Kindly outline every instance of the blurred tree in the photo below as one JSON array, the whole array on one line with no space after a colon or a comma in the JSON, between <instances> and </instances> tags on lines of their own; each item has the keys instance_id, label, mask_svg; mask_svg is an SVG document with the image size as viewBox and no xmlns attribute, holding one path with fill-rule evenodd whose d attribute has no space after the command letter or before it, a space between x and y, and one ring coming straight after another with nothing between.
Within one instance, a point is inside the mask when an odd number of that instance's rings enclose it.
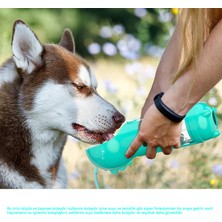
<instances>
[{"instance_id":1,"label":"blurred tree","mask_svg":"<svg viewBox=\"0 0 222 222\"><path fill-rule=\"evenodd\" d=\"M83 56L87 57L112 56L117 56L119 55L127 59L134 59L144 54L157 54L161 51L159 47L164 47L169 36L172 25L172 19L173 13L168 9L147 9L140 8L136 9L0 9L0 34L1 44L0 53L1 57L10 55L10 44L12 25L15 20L18 19L24 20L37 34L42 42L58 42L61 36L62 32L65 28L70 28L74 35L76 43L77 52Z\"/></svg>"}]
</instances>

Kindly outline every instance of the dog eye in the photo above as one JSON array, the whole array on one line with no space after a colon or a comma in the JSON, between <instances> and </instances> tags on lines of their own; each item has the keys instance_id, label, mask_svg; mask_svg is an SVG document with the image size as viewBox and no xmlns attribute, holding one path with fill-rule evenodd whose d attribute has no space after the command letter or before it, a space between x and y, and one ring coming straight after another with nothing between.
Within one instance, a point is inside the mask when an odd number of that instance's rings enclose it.
<instances>
[{"instance_id":1,"label":"dog eye","mask_svg":"<svg viewBox=\"0 0 222 222\"><path fill-rule=\"evenodd\" d=\"M83 85L79 85L75 83L72 83L72 84L76 89L81 90L85 88L87 86Z\"/></svg>"}]
</instances>

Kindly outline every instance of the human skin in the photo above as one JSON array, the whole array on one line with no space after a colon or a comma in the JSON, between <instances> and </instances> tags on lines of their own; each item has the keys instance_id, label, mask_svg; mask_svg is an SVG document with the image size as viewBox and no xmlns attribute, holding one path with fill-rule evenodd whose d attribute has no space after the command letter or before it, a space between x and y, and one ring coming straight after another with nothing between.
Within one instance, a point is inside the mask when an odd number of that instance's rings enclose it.
<instances>
[{"instance_id":1,"label":"human skin","mask_svg":"<svg viewBox=\"0 0 222 222\"><path fill-rule=\"evenodd\" d=\"M180 33L178 28L176 28L162 57L157 70L155 79L150 92L146 100L141 113L142 120L138 134L130 146L126 153L126 157L129 158L133 155L142 144L146 143L149 148L146 154L147 158L152 159L156 157L156 147L160 146L162 149L164 154L169 155L172 151L172 147L177 148L180 146L180 141L181 123L172 122L159 112L153 103L153 99L155 95L162 91L164 92L162 100L166 105L176 113L180 115L185 115L203 96L221 80L222 76L222 40L221 36L222 32L222 20L220 20L215 27L214 27L205 43L199 57L197 59L197 65L196 69L192 68L188 69L179 79L172 84L170 84L170 80L173 73L177 70L180 60L180 54L181 50L180 45Z\"/></svg>"}]
</instances>

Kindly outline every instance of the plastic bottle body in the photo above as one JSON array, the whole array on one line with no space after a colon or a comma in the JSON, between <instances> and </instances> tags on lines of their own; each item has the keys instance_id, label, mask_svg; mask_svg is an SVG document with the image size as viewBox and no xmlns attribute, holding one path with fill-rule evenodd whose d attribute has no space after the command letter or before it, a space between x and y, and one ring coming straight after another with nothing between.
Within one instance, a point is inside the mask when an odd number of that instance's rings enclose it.
<instances>
[{"instance_id":1,"label":"plastic bottle body","mask_svg":"<svg viewBox=\"0 0 222 222\"><path fill-rule=\"evenodd\" d=\"M91 162L96 166L105 170L109 170L113 173L117 173L119 169L120 170L124 170L126 166L131 164L131 160L136 157L145 155L148 147L142 145L137 151L134 156L128 159L124 156L129 147L132 142L138 133L139 128L140 120L135 120L126 123L122 126L120 130L111 140L99 145L89 148L86 152ZM180 139L181 143L181 147L189 146L200 143L218 136L220 135L217 125L218 125L216 114L216 110L210 107L204 103L198 103L189 111L186 117L183 121L182 125L182 129ZM162 148L158 147L156 152L162 152Z\"/></svg>"}]
</instances>

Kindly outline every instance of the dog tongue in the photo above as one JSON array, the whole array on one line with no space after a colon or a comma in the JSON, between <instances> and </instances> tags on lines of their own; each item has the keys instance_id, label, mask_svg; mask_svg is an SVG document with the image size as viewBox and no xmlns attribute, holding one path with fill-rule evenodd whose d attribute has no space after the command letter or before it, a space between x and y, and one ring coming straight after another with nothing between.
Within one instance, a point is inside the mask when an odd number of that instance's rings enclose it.
<instances>
[{"instance_id":1,"label":"dog tongue","mask_svg":"<svg viewBox=\"0 0 222 222\"><path fill-rule=\"evenodd\" d=\"M113 138L114 135L111 133L98 133L89 131L88 129L81 125L76 123L73 123L72 125L74 129L78 131L86 134L87 135L89 136L87 137L92 137L96 139L98 141L105 142L103 141L108 141L112 138Z\"/></svg>"}]
</instances>

